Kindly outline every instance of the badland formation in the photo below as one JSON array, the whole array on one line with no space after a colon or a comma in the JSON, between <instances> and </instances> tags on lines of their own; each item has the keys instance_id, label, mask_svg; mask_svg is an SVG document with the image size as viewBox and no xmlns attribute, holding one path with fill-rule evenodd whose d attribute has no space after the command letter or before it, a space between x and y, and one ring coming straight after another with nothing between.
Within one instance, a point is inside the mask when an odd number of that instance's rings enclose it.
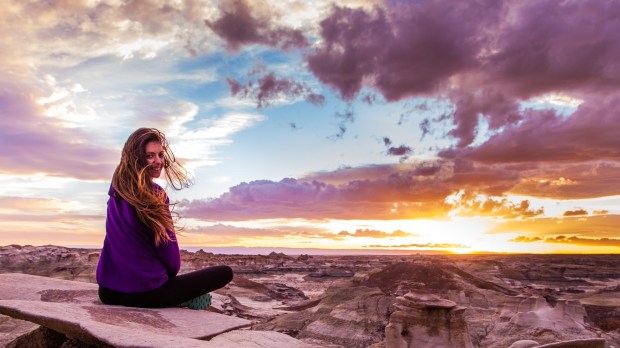
<instances>
[{"instance_id":1,"label":"badland formation","mask_svg":"<svg viewBox=\"0 0 620 348\"><path fill-rule=\"evenodd\" d=\"M405 256L323 256L272 254L264 255L225 255L208 253L201 250L196 252L183 251L183 272L219 264L228 264L236 271L233 282L213 295L213 305L207 310L252 321L250 330L273 331L287 334L306 344L327 347L620 347L620 255L516 255L494 254L460 255L430 255L413 253ZM22 273L75 281L94 283L99 250L44 246L40 247L11 245L0 247L0 273ZM23 322L6 316L0 316L0 346L10 344L19 336L26 335Z\"/></svg>"}]
</instances>

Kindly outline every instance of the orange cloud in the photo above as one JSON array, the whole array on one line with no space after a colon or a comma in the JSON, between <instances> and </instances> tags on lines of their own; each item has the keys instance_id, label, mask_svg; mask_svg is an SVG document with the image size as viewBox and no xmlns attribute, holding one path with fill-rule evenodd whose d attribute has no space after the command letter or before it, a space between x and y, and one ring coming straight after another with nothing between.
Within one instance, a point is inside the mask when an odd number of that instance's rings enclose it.
<instances>
[{"instance_id":1,"label":"orange cloud","mask_svg":"<svg viewBox=\"0 0 620 348\"><path fill-rule=\"evenodd\" d=\"M584 238L592 238L596 239L620 236L620 215L593 215L585 219L580 216L556 218L535 218L523 220L513 220L502 222L486 233L493 234L508 233L520 235L531 238L536 237L545 238L549 236L566 235L578 235Z\"/></svg>"},{"instance_id":2,"label":"orange cloud","mask_svg":"<svg viewBox=\"0 0 620 348\"><path fill-rule=\"evenodd\" d=\"M563 214L563 216L583 216L588 215L588 212L586 210L582 209L576 209L578 210L573 210L565 211Z\"/></svg>"},{"instance_id":3,"label":"orange cloud","mask_svg":"<svg viewBox=\"0 0 620 348\"><path fill-rule=\"evenodd\" d=\"M340 236L363 237L377 238L381 238L402 237L412 236L414 235L400 230L397 230L391 233L376 230L366 229L358 229L353 233L346 231L342 231L337 234Z\"/></svg>"},{"instance_id":4,"label":"orange cloud","mask_svg":"<svg viewBox=\"0 0 620 348\"><path fill-rule=\"evenodd\" d=\"M292 237L296 237L308 239L321 239L323 238L335 240L344 240L344 236L339 235L322 228L310 227L282 226L277 226L266 228L254 228L242 227L219 223L211 226L207 226L188 228L183 230L182 235L186 235L194 240L199 240L209 244L228 245L242 243L247 240L253 239L270 238L284 239Z\"/></svg>"},{"instance_id":5,"label":"orange cloud","mask_svg":"<svg viewBox=\"0 0 620 348\"><path fill-rule=\"evenodd\" d=\"M620 247L620 239L616 238L587 238L576 236L572 236L568 237L563 235L558 235L560 236L542 238L540 237L534 237L520 236L515 238L509 241L516 242L530 243L535 242L549 243L564 244L571 244L585 246L607 246Z\"/></svg>"},{"instance_id":6,"label":"orange cloud","mask_svg":"<svg viewBox=\"0 0 620 348\"><path fill-rule=\"evenodd\" d=\"M500 217L509 219L520 218L529 218L541 215L544 213L543 208L534 209L530 208L530 202L527 200L523 200L518 204L513 203L504 198L487 198L473 197L469 198L466 196L453 204L454 208L458 210L459 215L470 216L489 216Z\"/></svg>"}]
</instances>

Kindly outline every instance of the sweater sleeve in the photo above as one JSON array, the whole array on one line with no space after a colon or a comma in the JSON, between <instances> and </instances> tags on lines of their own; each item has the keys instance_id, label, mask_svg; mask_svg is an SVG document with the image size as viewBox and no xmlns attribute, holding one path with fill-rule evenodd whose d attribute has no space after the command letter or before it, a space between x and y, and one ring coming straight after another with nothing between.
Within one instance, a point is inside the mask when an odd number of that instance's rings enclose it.
<instances>
[{"instance_id":1,"label":"sweater sleeve","mask_svg":"<svg viewBox=\"0 0 620 348\"><path fill-rule=\"evenodd\" d=\"M169 277L173 277L177 275L180 269L181 263L181 257L176 234L173 231L167 230L168 235L170 236L170 240L163 242L158 246L157 245L156 250L158 257L161 261L166 269L166 272ZM165 204L169 206L169 198L166 194ZM164 191L160 186L155 184L158 189ZM169 215L170 213L169 209L168 211Z\"/></svg>"},{"instance_id":2,"label":"sweater sleeve","mask_svg":"<svg viewBox=\"0 0 620 348\"><path fill-rule=\"evenodd\" d=\"M166 269L166 272L169 277L173 277L177 275L180 269L181 263L180 251L179 248L175 233L171 231L167 230L168 234L171 238L171 240L163 242L160 245L156 247L156 250L158 257L161 261Z\"/></svg>"}]
</instances>

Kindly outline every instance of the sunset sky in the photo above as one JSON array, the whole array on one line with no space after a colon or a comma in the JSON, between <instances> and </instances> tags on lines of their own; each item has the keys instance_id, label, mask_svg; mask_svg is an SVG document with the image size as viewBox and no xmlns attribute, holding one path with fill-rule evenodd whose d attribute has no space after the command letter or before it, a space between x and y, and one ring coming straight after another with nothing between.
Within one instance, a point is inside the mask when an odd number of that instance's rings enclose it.
<instances>
[{"instance_id":1,"label":"sunset sky","mask_svg":"<svg viewBox=\"0 0 620 348\"><path fill-rule=\"evenodd\" d=\"M108 186L125 140L138 127L155 127L167 134L173 152L192 173L195 185L181 191L167 190L182 218L176 224L185 227L179 239L181 247L276 247L375 250L448 251L452 252L617 253L620 247L620 0L431 1L341 1L75 0L39 1L5 0L0 8L0 244L99 246L103 244Z\"/></svg>"}]
</instances>

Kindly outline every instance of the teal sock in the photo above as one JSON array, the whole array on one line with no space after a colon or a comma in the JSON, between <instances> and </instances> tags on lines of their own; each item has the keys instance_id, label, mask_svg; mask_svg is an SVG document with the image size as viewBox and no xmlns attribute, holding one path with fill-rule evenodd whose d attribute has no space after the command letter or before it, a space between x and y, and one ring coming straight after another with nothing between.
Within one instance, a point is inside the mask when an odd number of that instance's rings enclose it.
<instances>
[{"instance_id":1,"label":"teal sock","mask_svg":"<svg viewBox=\"0 0 620 348\"><path fill-rule=\"evenodd\" d=\"M208 293L207 293L182 303L180 306L183 307L187 307L192 309L199 310L208 308L211 304L212 296Z\"/></svg>"}]
</instances>

